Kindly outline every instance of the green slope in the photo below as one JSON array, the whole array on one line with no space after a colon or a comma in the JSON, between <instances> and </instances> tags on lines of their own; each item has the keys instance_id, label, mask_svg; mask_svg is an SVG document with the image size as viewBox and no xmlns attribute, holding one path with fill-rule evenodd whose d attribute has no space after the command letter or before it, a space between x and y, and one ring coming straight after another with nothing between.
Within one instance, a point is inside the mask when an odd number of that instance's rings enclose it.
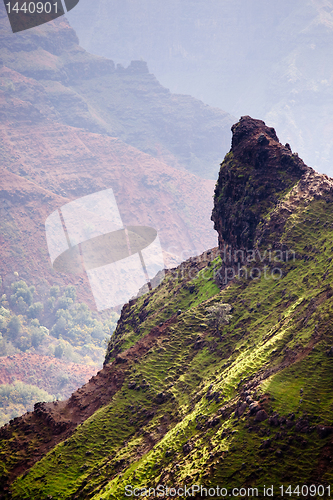
<instances>
[{"instance_id":1,"label":"green slope","mask_svg":"<svg viewBox=\"0 0 333 500\"><path fill-rule=\"evenodd\" d=\"M168 271L164 280L154 291L125 305L115 332L109 343L104 370L63 406L62 417L74 414L75 401L84 413L91 393L93 410L67 433L60 434L55 447L47 444L52 437L42 438L53 429L48 420L38 420L38 412L13 422L1 431L2 479L9 480L12 499L124 499L129 497L164 498L187 498L177 489L196 485L214 489L215 498L290 497L329 498L333 473L331 463L332 452L333 312L332 300L333 198L332 180L311 170L279 144L275 134L262 123L245 116L234 129L233 146L234 161L227 154L217 185L213 217L219 231L220 255L214 250L185 262L178 268ZM239 205L244 207L244 217L239 216L234 232L226 230L219 214L222 205L233 213L232 201L242 188L243 176L239 177L240 166L250 171L254 181L252 194L254 201L261 192L262 204L255 212L256 226L246 233L250 220L240 196ZM238 274L234 243L239 234L243 246L237 250L243 267ZM205 492L189 489L186 496L198 499L206 496ZM49 403L50 418L57 419L57 408ZM260 176L269 188L264 196L259 182ZM283 168L292 170L288 182L284 179ZM34 456L38 458L32 467L25 461ZM228 244L232 255L224 254L223 245ZM229 195L219 193L227 184ZM166 494L165 487L176 489ZM307 485L298 491L297 485ZM258 161L264 155L266 162Z\"/></svg>"},{"instance_id":2,"label":"green slope","mask_svg":"<svg viewBox=\"0 0 333 500\"><path fill-rule=\"evenodd\" d=\"M325 456L331 448L329 429L318 432L317 427L331 424L333 398L331 392L333 377L331 352L333 311L331 298L333 226L332 196L328 201L315 200L293 220L293 228L286 229L281 241L297 254L295 261L279 264L283 276L275 280L267 270L267 279L237 279L221 292L217 290L213 277L218 260L192 278L170 275L150 297L143 297L128 307L127 320L123 317L111 347L120 352L148 334L153 326L163 324L156 336L156 342L142 355L128 361L127 374L122 389L107 406L102 408L77 429L71 438L58 446L13 484L13 498L94 498L125 498L125 485L141 487L163 484L167 485L199 484L212 487L218 485L227 487L256 486L261 492L266 484L277 487L281 484L330 484L333 478ZM258 421L249 412L248 405L241 417L235 417L235 411L247 392L271 416L278 412L281 424L274 425L274 418ZM232 319L218 333L209 319L208 308L222 302L233 306ZM141 322L138 317L143 311L146 318Z\"/></svg>"}]
</instances>

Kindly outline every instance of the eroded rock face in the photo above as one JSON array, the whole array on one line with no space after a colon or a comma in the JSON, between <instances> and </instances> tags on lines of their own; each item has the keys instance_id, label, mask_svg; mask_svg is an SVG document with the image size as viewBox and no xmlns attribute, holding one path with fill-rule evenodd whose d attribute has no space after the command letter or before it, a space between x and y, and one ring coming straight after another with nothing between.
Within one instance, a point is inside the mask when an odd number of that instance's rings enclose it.
<instances>
[{"instance_id":1,"label":"eroded rock face","mask_svg":"<svg viewBox=\"0 0 333 500\"><path fill-rule=\"evenodd\" d=\"M264 216L276 205L280 198L298 182L305 173L312 172L312 169L306 166L296 153L293 154L289 145L283 146L279 141L274 129L266 126L264 122L245 115L232 128L233 135L231 149L221 165L218 181L215 190L215 198L212 219L219 236L219 246L221 250L225 245L240 249L252 249L255 245L255 237L257 226Z\"/></svg>"}]
</instances>

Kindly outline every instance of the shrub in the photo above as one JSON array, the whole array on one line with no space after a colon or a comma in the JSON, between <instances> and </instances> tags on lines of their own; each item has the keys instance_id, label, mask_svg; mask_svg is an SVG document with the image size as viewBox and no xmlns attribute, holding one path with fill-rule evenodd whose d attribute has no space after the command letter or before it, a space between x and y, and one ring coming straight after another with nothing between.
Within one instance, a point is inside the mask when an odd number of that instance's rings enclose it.
<instances>
[{"instance_id":1,"label":"shrub","mask_svg":"<svg viewBox=\"0 0 333 500\"><path fill-rule=\"evenodd\" d=\"M23 297L22 298L27 305L31 305L33 296L35 289L33 286L29 288L25 281L21 280L20 281L12 283L11 286L13 293L10 298L12 304L15 305L17 304L19 297Z\"/></svg>"},{"instance_id":2,"label":"shrub","mask_svg":"<svg viewBox=\"0 0 333 500\"><path fill-rule=\"evenodd\" d=\"M46 306L47 304L47 309L51 311L54 309L55 301L55 297L49 297L47 300Z\"/></svg>"},{"instance_id":3,"label":"shrub","mask_svg":"<svg viewBox=\"0 0 333 500\"><path fill-rule=\"evenodd\" d=\"M50 296L55 298L59 296L60 294L60 290L59 286L58 286L55 285L50 288Z\"/></svg>"},{"instance_id":4,"label":"shrub","mask_svg":"<svg viewBox=\"0 0 333 500\"><path fill-rule=\"evenodd\" d=\"M5 318L1 316L0 317L0 332L5 332L7 327L7 322Z\"/></svg>"},{"instance_id":5,"label":"shrub","mask_svg":"<svg viewBox=\"0 0 333 500\"><path fill-rule=\"evenodd\" d=\"M76 299L76 290L74 286L70 285L65 288L64 295L67 297L72 299L73 301L73 303Z\"/></svg>"},{"instance_id":6,"label":"shrub","mask_svg":"<svg viewBox=\"0 0 333 500\"><path fill-rule=\"evenodd\" d=\"M19 297L17 301L17 309L20 314L21 314L25 313L27 309L27 305L23 298L24 297Z\"/></svg>"},{"instance_id":7,"label":"shrub","mask_svg":"<svg viewBox=\"0 0 333 500\"><path fill-rule=\"evenodd\" d=\"M73 303L73 299L64 295L58 299L58 308L61 309L65 309L65 310L69 308Z\"/></svg>"},{"instance_id":8,"label":"shrub","mask_svg":"<svg viewBox=\"0 0 333 500\"><path fill-rule=\"evenodd\" d=\"M91 312L86 304L82 303L76 305L76 307L72 312L73 317L73 321L77 324L89 326L91 324L92 320L91 316Z\"/></svg>"},{"instance_id":9,"label":"shrub","mask_svg":"<svg viewBox=\"0 0 333 500\"><path fill-rule=\"evenodd\" d=\"M233 317L229 314L232 308L229 304L223 304L225 303L220 304L217 304L208 308L207 311L209 314L208 313L208 317L210 321L215 327L218 332L222 325L229 324L229 320Z\"/></svg>"},{"instance_id":10,"label":"shrub","mask_svg":"<svg viewBox=\"0 0 333 500\"><path fill-rule=\"evenodd\" d=\"M60 317L52 328L51 331L51 333L54 337L59 338L60 335L64 335L66 333L67 329L67 322L65 318L64 317Z\"/></svg>"},{"instance_id":11,"label":"shrub","mask_svg":"<svg viewBox=\"0 0 333 500\"><path fill-rule=\"evenodd\" d=\"M28 308L27 315L30 318L35 318L40 317L41 313L42 314L44 307L42 303L40 302L36 302Z\"/></svg>"},{"instance_id":12,"label":"shrub","mask_svg":"<svg viewBox=\"0 0 333 500\"><path fill-rule=\"evenodd\" d=\"M43 340L48 336L48 329L44 327L40 327L38 328L34 328L34 329L31 336L31 343L34 348L38 348L41 343L42 345Z\"/></svg>"},{"instance_id":13,"label":"shrub","mask_svg":"<svg viewBox=\"0 0 333 500\"><path fill-rule=\"evenodd\" d=\"M16 338L20 332L22 327L20 319L15 315L11 317L11 318L7 325L7 330L9 334L9 336L11 340Z\"/></svg>"},{"instance_id":14,"label":"shrub","mask_svg":"<svg viewBox=\"0 0 333 500\"><path fill-rule=\"evenodd\" d=\"M22 336L16 341L16 345L23 353L31 347L31 338L28 336Z\"/></svg>"},{"instance_id":15,"label":"shrub","mask_svg":"<svg viewBox=\"0 0 333 500\"><path fill-rule=\"evenodd\" d=\"M0 316L7 317L11 316L10 315L10 311L7 309L3 307L0 307Z\"/></svg>"},{"instance_id":16,"label":"shrub","mask_svg":"<svg viewBox=\"0 0 333 500\"><path fill-rule=\"evenodd\" d=\"M95 339L102 340L106 337L103 327L103 325L101 322L95 321L93 329L91 333L91 337Z\"/></svg>"},{"instance_id":17,"label":"shrub","mask_svg":"<svg viewBox=\"0 0 333 500\"><path fill-rule=\"evenodd\" d=\"M64 350L63 346L59 344L59 345L56 346L54 352L55 357L59 358L59 360L62 356L64 352Z\"/></svg>"}]
</instances>

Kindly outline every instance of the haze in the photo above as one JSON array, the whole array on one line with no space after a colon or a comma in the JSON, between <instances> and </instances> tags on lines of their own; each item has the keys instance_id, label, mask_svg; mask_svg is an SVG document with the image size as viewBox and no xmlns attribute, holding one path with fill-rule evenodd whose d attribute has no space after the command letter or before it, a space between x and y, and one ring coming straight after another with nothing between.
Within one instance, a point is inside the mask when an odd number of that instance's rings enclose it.
<instances>
[{"instance_id":1,"label":"haze","mask_svg":"<svg viewBox=\"0 0 333 500\"><path fill-rule=\"evenodd\" d=\"M297 151L307 164L320 171L332 175L332 118L333 104L331 87L333 63L332 56L333 2L329 0L281 0L277 1L267 0L169 0L165 2L153 0L116 0L112 2L105 0L95 0L93 4L88 0L80 0L79 5L67 16L79 37L81 45L90 52L110 58L126 67L132 60L143 59L161 83L173 92L193 95L211 106L216 106L236 116L249 115L262 119L278 130L280 140L291 144L293 151Z\"/></svg>"}]
</instances>

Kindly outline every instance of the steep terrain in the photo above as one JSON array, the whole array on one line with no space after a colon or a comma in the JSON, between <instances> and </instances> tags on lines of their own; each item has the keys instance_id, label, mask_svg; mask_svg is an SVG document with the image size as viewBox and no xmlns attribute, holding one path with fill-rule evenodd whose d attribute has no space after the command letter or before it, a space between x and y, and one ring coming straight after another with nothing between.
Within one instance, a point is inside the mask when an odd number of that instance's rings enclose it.
<instances>
[{"instance_id":1,"label":"steep terrain","mask_svg":"<svg viewBox=\"0 0 333 500\"><path fill-rule=\"evenodd\" d=\"M212 228L206 222L212 209L213 180L209 180L229 143L231 117L222 111L211 108L188 96L177 96L164 89L148 71L144 62L134 62L127 70L115 68L112 61L88 54L79 46L75 33L64 18L21 33L12 34L3 4L0 8L1 67L0 72L0 149L2 174L1 179L1 253L0 274L4 280L12 281L14 270L29 282L61 285L76 284L80 297L93 307L93 301L85 274L78 279L55 272L50 268L43 224L49 214L72 199L108 188L113 188L124 224L152 225L158 231L165 255L166 266L174 265L190 255L198 254L215 244L216 237ZM195 172L205 179L195 176L186 169Z\"/></svg>"},{"instance_id":2,"label":"steep terrain","mask_svg":"<svg viewBox=\"0 0 333 500\"><path fill-rule=\"evenodd\" d=\"M78 288L78 293L86 302L93 303L85 275L74 277L56 272L51 268L46 242L44 224L48 215L72 199L108 188L113 189L124 224L153 226L158 232L166 258L166 265L182 260L186 256L199 253L217 243L212 225L207 224L212 206L213 181L200 179L191 174L177 170L123 143L122 141L43 120L39 123L26 127L25 123L16 122L13 126L3 123L0 129L4 155L1 183L1 254L0 273L4 280L11 280L13 271L17 271L25 279L36 284L44 280L49 284L75 284Z\"/></svg>"},{"instance_id":3,"label":"steep terrain","mask_svg":"<svg viewBox=\"0 0 333 500\"><path fill-rule=\"evenodd\" d=\"M12 419L25 413L33 410L35 402L39 400L48 401L68 398L76 390L89 380L96 372L96 367L83 364L72 363L47 356L43 356L38 354L24 353L0 357L0 425L7 423Z\"/></svg>"},{"instance_id":4,"label":"steep terrain","mask_svg":"<svg viewBox=\"0 0 333 500\"><path fill-rule=\"evenodd\" d=\"M40 114L63 124L84 129L90 132L116 137L148 154L182 170L186 169L200 177L214 179L217 171L216 166L229 147L231 126L234 118L217 108L212 108L189 96L173 94L161 85L149 71L146 62L134 60L127 68L115 67L114 62L88 53L80 47L75 33L64 17L27 31L15 34L11 32L4 5L0 4L0 27L1 59L3 65L16 73L6 71L2 76L1 89L13 97L24 101L33 113L35 120Z\"/></svg>"},{"instance_id":5,"label":"steep terrain","mask_svg":"<svg viewBox=\"0 0 333 500\"><path fill-rule=\"evenodd\" d=\"M142 61L133 61L127 69L116 67L112 61L88 53L80 47L75 33L65 18L19 33L12 33L3 2L0 6L0 245L1 250L0 269L0 424L32 408L35 401L67 397L103 364L106 343L114 328L117 315L110 311L92 317L85 304L92 310L96 308L86 273L74 276L56 271L51 266L45 234L45 221L50 214L70 201L112 187L124 225L148 225L157 230L161 243L166 267L172 267L191 255L197 255L216 244L216 236L212 226L207 224L212 206L215 173L220 159L228 148L232 119L227 113L210 107L191 97L172 94L157 81ZM12 300L16 287L21 281L30 289L36 289L30 304L24 301L26 290ZM60 287L60 295L74 285L79 302L65 296L57 298L50 294L52 286ZM41 315L30 314L30 307L42 309ZM42 372L35 365L40 362L45 366ZM22 370L18 369L18 360L22 361Z\"/></svg>"},{"instance_id":6,"label":"steep terrain","mask_svg":"<svg viewBox=\"0 0 333 500\"><path fill-rule=\"evenodd\" d=\"M239 492L231 488L245 488L245 497L265 498L264 487L273 485L275 499L285 497L287 486L297 496L296 484L309 486L313 498L330 497L329 486L332 482L332 343L332 310L333 181L307 167L285 147L279 144L275 132L261 121L243 117L233 129L233 146L222 165L217 185L213 217L219 233L220 251L209 251L167 272L166 278L154 291L125 305L115 333L111 339L103 369L65 402L37 404L34 410L1 429L1 452L3 498L25 499L68 498L119 499L128 498L126 486L139 488L142 496L153 497L145 488L164 487L182 488L197 485L226 491L216 497L238 498ZM232 219L236 217L229 203L232 195L238 205L237 224L229 234L219 212L224 205ZM247 213L253 204L258 207L249 220ZM269 189L265 195L261 188L260 177ZM256 162L264 150L267 162ZM191 498L202 498L196 488ZM277 180L275 187L270 180L275 176Z\"/></svg>"},{"instance_id":7,"label":"steep terrain","mask_svg":"<svg viewBox=\"0 0 333 500\"><path fill-rule=\"evenodd\" d=\"M82 364L68 363L62 362L61 360L35 354L31 356L22 353L0 358L0 384L11 384L16 381L20 381L36 385L50 394L55 395L60 392L63 392L64 396L68 398L72 393L86 382L96 371L94 366L86 366Z\"/></svg>"}]
</instances>

